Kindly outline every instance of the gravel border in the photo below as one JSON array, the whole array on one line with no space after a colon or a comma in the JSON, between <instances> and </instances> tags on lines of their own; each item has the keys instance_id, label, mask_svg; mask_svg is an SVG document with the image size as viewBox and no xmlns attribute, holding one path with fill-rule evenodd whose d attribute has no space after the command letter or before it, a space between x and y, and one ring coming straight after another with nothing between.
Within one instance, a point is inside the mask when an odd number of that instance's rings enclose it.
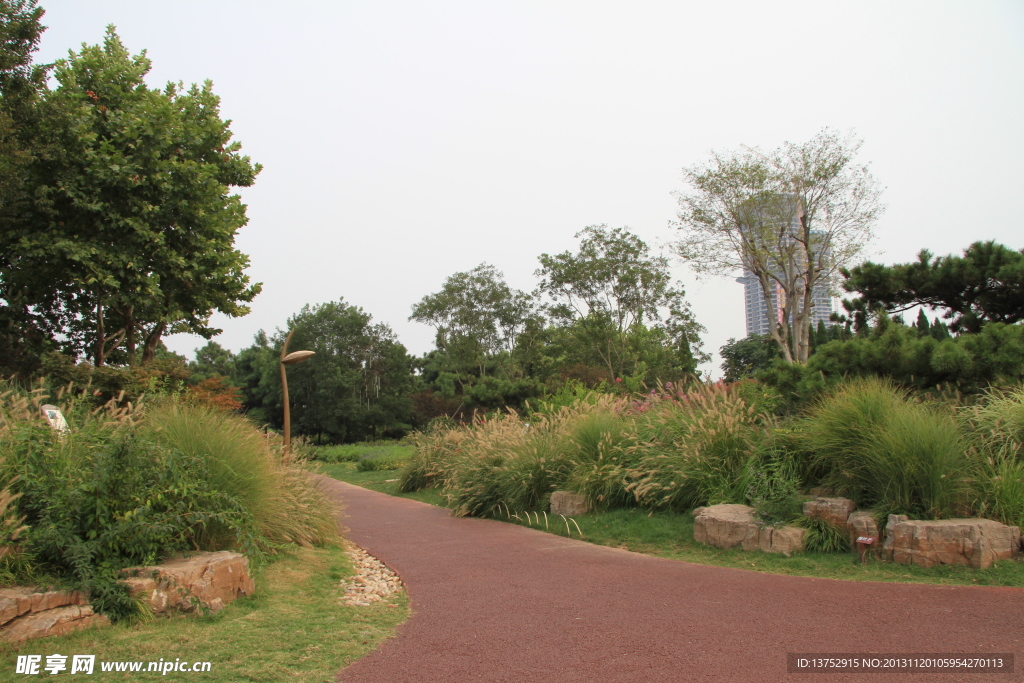
<instances>
[{"instance_id":1,"label":"gravel border","mask_svg":"<svg viewBox=\"0 0 1024 683\"><path fill-rule=\"evenodd\" d=\"M354 576L340 583L345 593L339 600L340 604L352 606L370 606L403 589L401 578L383 563L360 547L347 542L345 551L352 560L355 572Z\"/></svg>"}]
</instances>

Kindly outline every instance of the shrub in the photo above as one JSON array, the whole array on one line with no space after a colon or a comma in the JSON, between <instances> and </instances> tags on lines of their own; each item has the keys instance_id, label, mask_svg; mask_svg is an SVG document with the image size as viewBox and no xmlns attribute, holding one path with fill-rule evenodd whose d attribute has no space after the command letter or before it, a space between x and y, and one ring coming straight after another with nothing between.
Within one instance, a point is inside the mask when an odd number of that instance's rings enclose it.
<instances>
[{"instance_id":1,"label":"shrub","mask_svg":"<svg viewBox=\"0 0 1024 683\"><path fill-rule=\"evenodd\" d=\"M271 448L267 438L242 417L205 405L188 405L172 399L148 408L140 429L157 442L202 461L212 487L237 499L254 517L261 537L270 543L295 543L306 546L329 541L337 537L330 504L298 462L286 465Z\"/></svg>"},{"instance_id":2,"label":"shrub","mask_svg":"<svg viewBox=\"0 0 1024 683\"><path fill-rule=\"evenodd\" d=\"M640 505L684 511L700 505L745 502L749 482L746 476L750 460L755 457L764 434L763 417L727 386L709 385L659 401L643 412L635 448L636 462L631 471L629 488Z\"/></svg>"},{"instance_id":3,"label":"shrub","mask_svg":"<svg viewBox=\"0 0 1024 683\"><path fill-rule=\"evenodd\" d=\"M336 445L334 446L322 446L314 448L313 453L313 459L322 462L329 463L354 462L360 460L360 449L352 445Z\"/></svg>"},{"instance_id":4,"label":"shrub","mask_svg":"<svg viewBox=\"0 0 1024 683\"><path fill-rule=\"evenodd\" d=\"M977 507L979 513L997 519L1005 524L1024 526L1024 387L1010 390L989 390L983 402L964 411L962 424L972 442L977 482Z\"/></svg>"},{"instance_id":5,"label":"shrub","mask_svg":"<svg viewBox=\"0 0 1024 683\"><path fill-rule=\"evenodd\" d=\"M825 520L804 517L796 521L797 525L805 528L804 543L805 550L810 552L831 553L845 552L850 550L850 540L847 531Z\"/></svg>"},{"instance_id":6,"label":"shrub","mask_svg":"<svg viewBox=\"0 0 1024 683\"><path fill-rule=\"evenodd\" d=\"M404 465L403 460L393 455L389 455L386 450L380 450L364 454L358 460L356 469L359 471L371 471L394 470L401 469Z\"/></svg>"},{"instance_id":7,"label":"shrub","mask_svg":"<svg viewBox=\"0 0 1024 683\"><path fill-rule=\"evenodd\" d=\"M236 548L250 555L257 565L263 553L287 542L307 544L332 539L336 533L329 505L305 471L282 464L263 436L242 418L207 406L182 404L170 399L145 411L112 402L93 412L88 400L68 400L61 408L73 429L62 435L51 430L38 409L44 398L40 391L27 394L7 391L0 402L0 486L21 495L15 503L28 528L18 540L17 563L6 562L4 572L10 581L28 578L37 569L90 594L92 605L116 620L137 608L118 579L118 570L129 566L154 563L174 552Z\"/></svg>"},{"instance_id":8,"label":"shrub","mask_svg":"<svg viewBox=\"0 0 1024 683\"><path fill-rule=\"evenodd\" d=\"M786 524L800 517L802 505L800 494L800 482L792 462L786 459L766 457L755 457L748 461L746 477L747 485L747 504L753 507L757 518L769 525Z\"/></svg>"},{"instance_id":9,"label":"shrub","mask_svg":"<svg viewBox=\"0 0 1024 683\"><path fill-rule=\"evenodd\" d=\"M968 463L965 444L953 415L947 411L911 401L906 391L883 379L867 378L850 382L835 390L813 408L803 428L805 442L814 453L817 463L825 473L825 483L867 507L874 507L884 512L936 518L952 516L966 504L969 488Z\"/></svg>"}]
</instances>

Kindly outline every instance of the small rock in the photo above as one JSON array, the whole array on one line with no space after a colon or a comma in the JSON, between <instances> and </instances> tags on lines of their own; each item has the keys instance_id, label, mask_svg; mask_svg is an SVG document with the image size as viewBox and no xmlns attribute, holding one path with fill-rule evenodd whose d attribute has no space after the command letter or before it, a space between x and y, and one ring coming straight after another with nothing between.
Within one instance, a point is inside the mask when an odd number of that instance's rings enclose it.
<instances>
[{"instance_id":1,"label":"small rock","mask_svg":"<svg viewBox=\"0 0 1024 683\"><path fill-rule=\"evenodd\" d=\"M357 546L350 545L346 552L352 559L356 575L341 583L345 593L340 600L341 604L353 606L368 606L383 599L402 588L401 580L390 568Z\"/></svg>"},{"instance_id":2,"label":"small rock","mask_svg":"<svg viewBox=\"0 0 1024 683\"><path fill-rule=\"evenodd\" d=\"M573 493L566 491L556 491L552 493L550 501L550 512L553 514L568 516L586 514L590 511L590 507L586 497L582 495Z\"/></svg>"}]
</instances>

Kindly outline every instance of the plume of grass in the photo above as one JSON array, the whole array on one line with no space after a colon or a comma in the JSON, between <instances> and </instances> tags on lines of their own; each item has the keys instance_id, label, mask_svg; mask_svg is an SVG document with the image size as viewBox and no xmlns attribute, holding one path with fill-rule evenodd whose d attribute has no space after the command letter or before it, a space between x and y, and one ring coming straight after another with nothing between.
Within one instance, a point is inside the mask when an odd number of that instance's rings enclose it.
<instances>
[{"instance_id":1,"label":"plume of grass","mask_svg":"<svg viewBox=\"0 0 1024 683\"><path fill-rule=\"evenodd\" d=\"M579 414L579 418L569 425L569 438L566 447L573 465L572 470L566 484L567 489L585 496L595 509L604 509L635 505L635 497L627 490L629 469L634 463L634 458L629 448L635 441L635 418L624 413L620 401L610 396L593 402L591 411Z\"/></svg>"},{"instance_id":2,"label":"plume of grass","mask_svg":"<svg viewBox=\"0 0 1024 683\"><path fill-rule=\"evenodd\" d=\"M528 424L517 414L511 413L477 421L473 425L417 437L417 452L403 473L403 483L412 488L426 482L440 484L452 503L454 514L484 516L498 514L503 506L520 510L536 510L545 506L551 491L568 487L572 472L579 470L581 463L602 450L600 428L578 432L576 428L594 414L607 413L616 400L613 396L562 407L554 413L533 415Z\"/></svg>"},{"instance_id":3,"label":"plume of grass","mask_svg":"<svg viewBox=\"0 0 1024 683\"><path fill-rule=\"evenodd\" d=\"M148 408L141 430L156 441L205 463L211 486L238 500L254 517L260 534L272 543L294 543L305 546L333 541L337 534L330 503L297 461L285 464L260 432L243 417L203 405L167 400Z\"/></svg>"},{"instance_id":4,"label":"plume of grass","mask_svg":"<svg viewBox=\"0 0 1024 683\"><path fill-rule=\"evenodd\" d=\"M1016 453L1010 452L1011 449L1004 449L994 454L981 456L978 466L978 494L977 505L979 514L1006 524L1024 528L1024 464Z\"/></svg>"},{"instance_id":5,"label":"plume of grass","mask_svg":"<svg viewBox=\"0 0 1024 683\"><path fill-rule=\"evenodd\" d=\"M913 402L905 391L880 378L867 378L853 381L839 387L815 406L804 425L804 438L826 474L826 481L831 487L848 495L861 505L887 512L930 518L949 517L965 507L970 493L969 464L966 445L953 414L946 409Z\"/></svg>"},{"instance_id":6,"label":"plume of grass","mask_svg":"<svg viewBox=\"0 0 1024 683\"><path fill-rule=\"evenodd\" d=\"M684 511L699 505L744 502L748 487L747 464L756 454L765 430L763 416L733 392L725 388L712 385L694 389L681 400L663 401L644 414L645 422L639 428L640 437L633 449L637 461L629 473L631 483L626 486L642 506Z\"/></svg>"}]
</instances>

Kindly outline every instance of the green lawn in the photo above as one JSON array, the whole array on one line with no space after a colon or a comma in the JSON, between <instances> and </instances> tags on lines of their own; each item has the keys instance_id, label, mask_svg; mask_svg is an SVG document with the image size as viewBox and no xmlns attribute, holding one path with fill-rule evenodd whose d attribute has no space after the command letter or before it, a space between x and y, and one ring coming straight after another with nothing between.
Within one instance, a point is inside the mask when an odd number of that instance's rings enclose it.
<instances>
[{"instance_id":1,"label":"green lawn","mask_svg":"<svg viewBox=\"0 0 1024 683\"><path fill-rule=\"evenodd\" d=\"M122 624L24 643L20 647L0 646L0 681L27 680L24 675L14 674L16 656L29 654L48 655L57 653L69 655L96 654L95 680L133 681L132 673L102 672L100 662L180 660L191 662L211 662L211 672L198 673L168 672L161 680L201 679L213 683L279 682L289 680L333 682L339 669L374 649L408 618L409 610L404 592L368 607L342 606L338 601L343 592L340 581L353 574L348 556L340 548L292 549L266 567L256 576L257 590L253 597L237 600L215 615L163 618L132 624Z\"/></svg>"},{"instance_id":2,"label":"green lawn","mask_svg":"<svg viewBox=\"0 0 1024 683\"><path fill-rule=\"evenodd\" d=\"M724 550L697 543L693 540L693 518L690 514L655 513L633 508L581 515L569 520L541 513L521 513L516 517L503 516L499 519L594 543L682 561L780 574L840 579L956 585L989 585L1024 587L1024 560L998 562L987 570L977 570L966 567L940 566L926 569L871 560L863 566L854 552L831 554L805 553L786 558L782 555L738 550ZM354 461L322 466L322 471L331 477L377 491L442 506L446 504L444 496L435 488L411 493L397 493L398 471L357 471Z\"/></svg>"}]
</instances>

